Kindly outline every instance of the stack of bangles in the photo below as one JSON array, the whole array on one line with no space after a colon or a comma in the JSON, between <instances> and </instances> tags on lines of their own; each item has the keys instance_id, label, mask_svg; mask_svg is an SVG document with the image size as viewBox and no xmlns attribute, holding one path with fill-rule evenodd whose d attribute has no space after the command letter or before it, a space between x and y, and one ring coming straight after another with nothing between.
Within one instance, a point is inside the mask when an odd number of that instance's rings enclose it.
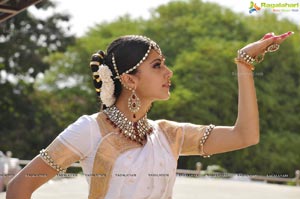
<instances>
[{"instance_id":1,"label":"stack of bangles","mask_svg":"<svg viewBox=\"0 0 300 199\"><path fill-rule=\"evenodd\" d=\"M255 62L259 63L263 61L265 53L270 52L274 52L278 50L280 46L279 45L279 44L274 43L276 44L272 44L269 46L267 48L262 55L257 56L253 57L249 55L245 52L242 50L238 50L238 54L237 58L234 59L234 61L237 65L238 63L242 64L248 68L248 69L253 71L256 68L253 65L254 61Z\"/></svg>"}]
</instances>

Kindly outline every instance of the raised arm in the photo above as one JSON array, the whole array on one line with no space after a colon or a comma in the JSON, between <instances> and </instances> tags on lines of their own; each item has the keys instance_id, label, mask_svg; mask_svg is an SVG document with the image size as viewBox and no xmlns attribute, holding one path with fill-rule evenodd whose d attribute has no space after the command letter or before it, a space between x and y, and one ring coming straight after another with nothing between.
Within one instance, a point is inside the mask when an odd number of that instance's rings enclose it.
<instances>
[{"instance_id":1,"label":"raised arm","mask_svg":"<svg viewBox=\"0 0 300 199\"><path fill-rule=\"evenodd\" d=\"M257 101L253 77L251 69L251 59L247 57L247 61L244 60L247 55L259 61L266 51L271 52L277 50L280 44L288 37L294 33L292 32L287 32L287 33L277 36L272 33L268 33L260 40L250 44L241 49L238 53L236 61L237 65L238 89L238 113L235 125L231 127L225 126L216 126L211 133L205 143L203 149L206 154L215 154L235 150L247 147L259 143L259 117Z\"/></svg>"}]
</instances>

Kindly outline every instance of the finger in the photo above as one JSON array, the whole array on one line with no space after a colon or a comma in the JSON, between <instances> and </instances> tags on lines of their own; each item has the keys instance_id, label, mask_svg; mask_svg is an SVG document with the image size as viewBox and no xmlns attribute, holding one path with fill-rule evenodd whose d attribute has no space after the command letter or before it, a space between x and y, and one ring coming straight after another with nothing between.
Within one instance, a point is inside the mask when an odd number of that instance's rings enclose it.
<instances>
[{"instance_id":1,"label":"finger","mask_svg":"<svg viewBox=\"0 0 300 199\"><path fill-rule=\"evenodd\" d=\"M275 43L279 44L283 42L285 39L294 34L294 32L290 31L288 32L287 32L283 34L276 36L275 35L271 36L270 36L266 39L262 40L263 46L267 47L268 46Z\"/></svg>"},{"instance_id":2,"label":"finger","mask_svg":"<svg viewBox=\"0 0 300 199\"><path fill-rule=\"evenodd\" d=\"M275 36L274 33L275 32L272 32L265 34L261 40L264 40L272 37Z\"/></svg>"},{"instance_id":3,"label":"finger","mask_svg":"<svg viewBox=\"0 0 300 199\"><path fill-rule=\"evenodd\" d=\"M276 42L276 44L278 39L279 41L279 37L273 35L271 36L270 36L260 42L263 44L261 45L264 49L265 48L270 45Z\"/></svg>"},{"instance_id":4,"label":"finger","mask_svg":"<svg viewBox=\"0 0 300 199\"><path fill-rule=\"evenodd\" d=\"M286 39L295 33L291 31L290 31L288 32L287 32L278 36L274 37L276 43L280 44L281 43Z\"/></svg>"}]
</instances>

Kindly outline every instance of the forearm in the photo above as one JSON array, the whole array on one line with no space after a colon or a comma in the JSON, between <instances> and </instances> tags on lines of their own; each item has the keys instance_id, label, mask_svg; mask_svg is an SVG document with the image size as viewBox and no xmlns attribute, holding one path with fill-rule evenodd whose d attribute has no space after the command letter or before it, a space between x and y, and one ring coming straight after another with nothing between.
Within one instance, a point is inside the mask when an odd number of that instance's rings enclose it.
<instances>
[{"instance_id":1,"label":"forearm","mask_svg":"<svg viewBox=\"0 0 300 199\"><path fill-rule=\"evenodd\" d=\"M13 183L10 183L6 192L6 199L30 199L32 194L32 191L31 191L25 187L17 185L19 184L15 182L11 182ZM23 185L25 184L20 184Z\"/></svg>"},{"instance_id":2,"label":"forearm","mask_svg":"<svg viewBox=\"0 0 300 199\"><path fill-rule=\"evenodd\" d=\"M238 114L236 123L234 127L236 131L241 136L242 140L246 142L246 145L250 145L255 144L259 141L259 118L257 102L254 83L252 71L246 66L251 66L251 62L261 62L263 59L265 53L273 52L279 49L279 46L285 39L294 33L290 31L278 36L273 33L268 33L263 36L263 38L253 43L247 45L238 51L237 65L238 69L237 75L238 75L239 94L238 105Z\"/></svg>"},{"instance_id":3,"label":"forearm","mask_svg":"<svg viewBox=\"0 0 300 199\"><path fill-rule=\"evenodd\" d=\"M237 119L235 125L235 130L240 134L244 141L250 145L255 144L259 141L259 117L257 101L254 82L252 71L247 68L243 63L237 63L238 90L238 114Z\"/></svg>"},{"instance_id":4,"label":"forearm","mask_svg":"<svg viewBox=\"0 0 300 199\"><path fill-rule=\"evenodd\" d=\"M35 158L24 168L9 182L6 194L6 199L30 199L33 192L43 184L54 177L58 172L51 167L42 160L41 157L38 156Z\"/></svg>"}]
</instances>

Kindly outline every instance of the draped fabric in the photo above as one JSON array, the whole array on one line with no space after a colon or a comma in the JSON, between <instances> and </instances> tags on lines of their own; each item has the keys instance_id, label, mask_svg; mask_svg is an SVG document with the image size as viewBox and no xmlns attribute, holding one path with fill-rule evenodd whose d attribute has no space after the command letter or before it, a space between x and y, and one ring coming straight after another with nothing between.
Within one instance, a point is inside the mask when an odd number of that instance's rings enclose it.
<instances>
[{"instance_id":1,"label":"draped fabric","mask_svg":"<svg viewBox=\"0 0 300 199\"><path fill-rule=\"evenodd\" d=\"M74 161L79 159L89 184L89 199L94 199L107 198L111 199L118 198L147 198L151 199L160 198L172 198L172 191L176 177L177 162L179 155L200 155L200 140L204 132L206 126L196 125L188 123L181 123L165 120L149 121L153 127L153 133L147 136L147 143L143 146L124 137L109 125L103 113L87 116L82 116L61 133L47 149L54 161L64 168L70 165Z\"/></svg>"}]
</instances>

